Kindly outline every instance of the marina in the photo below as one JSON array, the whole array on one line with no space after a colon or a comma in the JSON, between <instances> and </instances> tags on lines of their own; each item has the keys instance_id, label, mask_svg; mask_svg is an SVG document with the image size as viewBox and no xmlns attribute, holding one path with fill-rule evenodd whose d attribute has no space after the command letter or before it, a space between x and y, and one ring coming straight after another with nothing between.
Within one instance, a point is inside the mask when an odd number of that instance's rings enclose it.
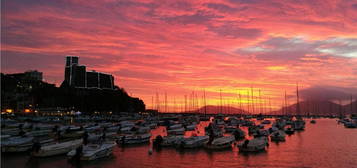
<instances>
[{"instance_id":1,"label":"marina","mask_svg":"<svg viewBox=\"0 0 357 168\"><path fill-rule=\"evenodd\" d=\"M48 129L67 127L67 131L71 128L81 127L88 131L96 128L91 134L106 136L105 140L101 140L85 145L81 145L82 155L77 163L72 160L78 151L78 143L82 143L83 136L71 136L71 138L61 136L61 141L66 140L62 144L56 143L42 144L39 149L33 149L35 145L31 144L31 149L15 151L8 150L4 151L4 147L8 146L6 139L11 139L11 137L2 135L2 167L36 167L40 168L49 167L129 167L203 167L283 167L354 167L357 159L353 153L357 147L357 138L356 129L350 128L335 118L306 118L300 121L293 119L292 128L295 122L306 122L304 130L297 128L293 134L284 135L284 129L279 129L274 126L281 122L287 117L278 117L266 116L264 120L257 120L254 116L250 119L245 119L238 116L225 116L221 127L212 126L215 117L211 117L210 121L199 121L199 115L190 115L167 115L171 117L145 116L134 115L131 120L119 121L120 117L109 122L103 118L101 121L97 120L96 124L80 123L64 124L60 126L44 122L45 123L18 122L27 125L34 125ZM246 134L245 138L235 139L234 133L225 131L224 127L228 127L232 122L229 118L238 118L239 123L247 121L253 122L253 126L243 126L238 123L237 128ZM196 129L184 131L183 135L172 135L164 124L171 123L174 130L187 124L183 121L192 120L197 119ZM256 129L255 133L248 134L248 129L262 122L266 123L263 128ZM221 131L222 133L207 135L209 127L215 127L214 131ZM29 144L29 136L34 143L33 137L24 134L23 144ZM163 143L169 136L173 139L170 146ZM22 125L8 119L2 122L13 122L12 127ZM145 125L158 125L154 127L146 129ZM131 127L130 131L120 132L127 127ZM20 145L14 148L21 148L22 144L17 141L13 141ZM108 135L108 130L114 133ZM102 154L95 155L100 150ZM317 123L310 123L313 119ZM6 127L1 131L7 131ZM349 122L356 122L354 119ZM107 128L117 128L116 130ZM67 143L72 145L63 145ZM164 118L172 118L167 120Z\"/></svg>"}]
</instances>

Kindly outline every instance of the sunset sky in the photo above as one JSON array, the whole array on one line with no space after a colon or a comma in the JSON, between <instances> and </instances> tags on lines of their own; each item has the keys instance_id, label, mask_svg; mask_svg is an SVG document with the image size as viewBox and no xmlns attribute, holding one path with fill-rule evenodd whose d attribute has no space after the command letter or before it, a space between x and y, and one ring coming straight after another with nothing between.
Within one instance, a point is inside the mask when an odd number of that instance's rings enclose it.
<instances>
[{"instance_id":1,"label":"sunset sky","mask_svg":"<svg viewBox=\"0 0 357 168\"><path fill-rule=\"evenodd\" d=\"M261 99L267 102L269 98L274 109L280 109L286 89L290 104L295 102L296 83L298 83L302 94L302 99L349 99L352 94L357 99L357 0L182 0L178 1L172 0L1 0L1 72L6 73L22 72L31 69L36 69L44 73L45 81L60 85L64 78L65 55L75 55L80 57L80 64L86 65L87 69L114 74L115 84L125 89L130 95L143 99L148 108L152 108L152 99L156 105L156 93L162 103L166 92L170 111L179 111L183 105L185 94L189 102L190 95L197 95L198 106L202 105L203 89L206 93L207 105L220 105L220 89L222 94L224 104L230 104L237 107L240 101L244 104L248 103L247 95L253 87L254 96L258 97L261 91Z\"/></svg>"}]
</instances>

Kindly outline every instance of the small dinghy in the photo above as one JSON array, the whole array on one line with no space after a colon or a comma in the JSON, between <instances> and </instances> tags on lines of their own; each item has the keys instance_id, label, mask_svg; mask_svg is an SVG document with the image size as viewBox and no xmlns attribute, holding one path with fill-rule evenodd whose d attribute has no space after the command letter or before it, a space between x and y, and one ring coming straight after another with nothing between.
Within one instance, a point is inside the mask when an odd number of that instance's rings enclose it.
<instances>
[{"instance_id":1,"label":"small dinghy","mask_svg":"<svg viewBox=\"0 0 357 168\"><path fill-rule=\"evenodd\" d=\"M285 137L286 135L284 134L286 133L280 130L274 132L270 135L271 141L273 141L277 142L281 141L285 141Z\"/></svg>"},{"instance_id":2,"label":"small dinghy","mask_svg":"<svg viewBox=\"0 0 357 168\"><path fill-rule=\"evenodd\" d=\"M106 157L111 155L113 151L113 149L116 145L115 142L105 142L101 144L90 144L82 146L79 147L70 151L67 155L70 158L72 158L76 156L76 155L79 156L80 160L86 160L86 161L99 159L100 158Z\"/></svg>"},{"instance_id":3,"label":"small dinghy","mask_svg":"<svg viewBox=\"0 0 357 168\"><path fill-rule=\"evenodd\" d=\"M256 152L260 151L265 150L265 147L268 146L268 141L266 137L258 137L260 138L255 138L251 140L246 140L238 145L239 151L244 152Z\"/></svg>"},{"instance_id":4,"label":"small dinghy","mask_svg":"<svg viewBox=\"0 0 357 168\"><path fill-rule=\"evenodd\" d=\"M204 146L206 149L218 150L231 148L232 147L232 143L235 141L235 137L233 136L223 136L225 137L216 138L210 143L205 143Z\"/></svg>"},{"instance_id":5,"label":"small dinghy","mask_svg":"<svg viewBox=\"0 0 357 168\"><path fill-rule=\"evenodd\" d=\"M82 145L82 139L77 139L79 140L75 140L59 143L43 146L38 146L34 145L34 151L31 152L32 156L40 157L44 157L58 155L67 153L72 150L75 149L81 145Z\"/></svg>"}]
</instances>

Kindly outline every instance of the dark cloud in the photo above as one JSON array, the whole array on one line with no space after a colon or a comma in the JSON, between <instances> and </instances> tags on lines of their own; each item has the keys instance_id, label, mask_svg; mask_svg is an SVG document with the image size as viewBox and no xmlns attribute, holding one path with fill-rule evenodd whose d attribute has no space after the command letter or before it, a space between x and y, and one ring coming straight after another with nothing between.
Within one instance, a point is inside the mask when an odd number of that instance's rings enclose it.
<instances>
[{"instance_id":1,"label":"dark cloud","mask_svg":"<svg viewBox=\"0 0 357 168\"><path fill-rule=\"evenodd\" d=\"M233 8L224 4L214 3L206 3L208 4L204 4L209 8L214 9L220 12L224 13L228 13L237 11L237 9L235 8Z\"/></svg>"},{"instance_id":2,"label":"dark cloud","mask_svg":"<svg viewBox=\"0 0 357 168\"><path fill-rule=\"evenodd\" d=\"M171 23L188 24L203 24L207 23L212 20L216 18L219 18L223 16L219 16L207 13L202 11L199 11L192 15L183 15L168 17L161 17L161 19L167 22Z\"/></svg>"},{"instance_id":3,"label":"dark cloud","mask_svg":"<svg viewBox=\"0 0 357 168\"><path fill-rule=\"evenodd\" d=\"M206 31L210 31L216 33L217 35L226 37L231 38L256 38L262 35L262 31L260 29L244 28L239 27L231 24L224 24L226 25L218 26L209 26Z\"/></svg>"}]
</instances>

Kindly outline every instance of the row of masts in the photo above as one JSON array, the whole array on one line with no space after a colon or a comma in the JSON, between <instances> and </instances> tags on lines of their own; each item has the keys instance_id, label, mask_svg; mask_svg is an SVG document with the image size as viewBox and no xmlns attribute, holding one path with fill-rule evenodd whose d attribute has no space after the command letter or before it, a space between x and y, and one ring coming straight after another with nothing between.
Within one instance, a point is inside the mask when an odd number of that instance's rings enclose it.
<instances>
[{"instance_id":1,"label":"row of masts","mask_svg":"<svg viewBox=\"0 0 357 168\"><path fill-rule=\"evenodd\" d=\"M248 90L237 91L236 95L227 100L222 96L222 90L219 91L219 104L210 104L210 106L215 106L220 108L215 110L219 113L224 113L228 114L236 112L241 113L247 112L248 113L262 113L262 114L270 112L273 108L271 102L271 97L263 97L260 90L258 90L258 94L254 92L253 87ZM177 103L175 95L169 103L168 98L166 91L163 96L164 100L160 100L160 93L156 92L155 100L153 95L152 97L151 108L165 113L174 112L183 112L192 113L196 112L207 114L207 102L206 91L204 90L201 92L197 92L193 91L191 94L183 96L183 101ZM243 93L247 93L244 95ZM201 93L201 95L197 94Z\"/></svg>"},{"instance_id":2,"label":"row of masts","mask_svg":"<svg viewBox=\"0 0 357 168\"><path fill-rule=\"evenodd\" d=\"M175 100L177 100L175 96L170 99L172 101L168 102L168 97L166 91L164 94L164 101L160 100L160 96L158 92L156 92L156 97L152 96L151 108L164 113L196 113L207 114L207 107L211 106L215 106L215 113L228 114L238 113L239 114L247 113L256 114L264 114L287 115L291 115L295 112L295 115L310 115L310 113L317 114L323 113L332 114L336 107L331 103L329 103L329 107L328 109L320 107L320 104L312 101L306 100L304 102L304 106L301 107L300 102L298 84L296 87L296 97L295 110L292 110L286 91L284 93L284 99L282 105L277 107L282 109L273 111L275 105L271 103L271 98L267 96L262 96L260 88L257 93L253 93L256 92L252 86L250 89L242 90L238 90L235 96L231 97L227 100L223 98L221 88L219 91L219 103L211 104L207 105L207 98L206 91L202 90L201 92L193 91L189 95L184 95L180 102ZM342 109L342 104L339 100L338 112L339 110L340 115L344 115L346 109ZM351 96L351 111L352 113L353 109L352 103L353 101L353 96ZM356 106L356 114L357 112L357 104ZM201 93L200 95L197 93Z\"/></svg>"}]
</instances>

